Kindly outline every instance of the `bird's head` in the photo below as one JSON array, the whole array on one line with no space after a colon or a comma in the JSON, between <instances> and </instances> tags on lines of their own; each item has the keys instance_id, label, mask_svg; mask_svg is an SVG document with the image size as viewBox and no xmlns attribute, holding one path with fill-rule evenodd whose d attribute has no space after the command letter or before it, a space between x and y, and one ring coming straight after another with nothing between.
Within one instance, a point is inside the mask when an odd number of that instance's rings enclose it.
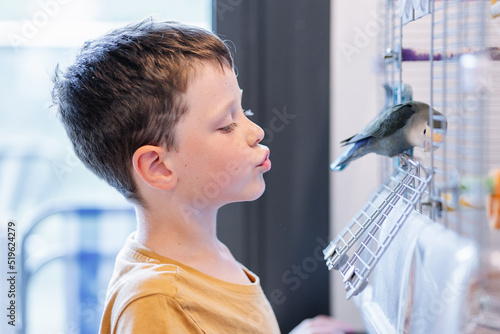
<instances>
[{"instance_id":1,"label":"bird's head","mask_svg":"<svg viewBox=\"0 0 500 334\"><path fill-rule=\"evenodd\" d=\"M425 152L432 151L438 148L443 144L445 132L446 132L446 129L444 129L444 133L437 128L431 129L430 125L425 123L425 127L423 131L424 139L423 145L424 151Z\"/></svg>"},{"instance_id":2,"label":"bird's head","mask_svg":"<svg viewBox=\"0 0 500 334\"><path fill-rule=\"evenodd\" d=\"M446 116L433 109L432 120L432 129L429 123L429 114L428 109L414 115L416 116L412 127L411 127L408 139L411 144L418 147L423 148L425 152L432 151L442 146L445 138L447 126Z\"/></svg>"}]
</instances>

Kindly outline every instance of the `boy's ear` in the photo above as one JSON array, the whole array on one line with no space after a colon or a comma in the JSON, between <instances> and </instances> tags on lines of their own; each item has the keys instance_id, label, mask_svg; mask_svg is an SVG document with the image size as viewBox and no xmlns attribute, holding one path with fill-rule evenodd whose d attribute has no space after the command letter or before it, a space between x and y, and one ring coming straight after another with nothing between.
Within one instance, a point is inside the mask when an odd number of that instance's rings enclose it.
<instances>
[{"instance_id":1,"label":"boy's ear","mask_svg":"<svg viewBox=\"0 0 500 334\"><path fill-rule=\"evenodd\" d=\"M170 168L167 157L167 153L165 149L159 146L149 145L145 145L136 150L133 156L133 167L135 171L145 183L155 188L166 190L172 189L176 183L176 179L175 175Z\"/></svg>"}]
</instances>

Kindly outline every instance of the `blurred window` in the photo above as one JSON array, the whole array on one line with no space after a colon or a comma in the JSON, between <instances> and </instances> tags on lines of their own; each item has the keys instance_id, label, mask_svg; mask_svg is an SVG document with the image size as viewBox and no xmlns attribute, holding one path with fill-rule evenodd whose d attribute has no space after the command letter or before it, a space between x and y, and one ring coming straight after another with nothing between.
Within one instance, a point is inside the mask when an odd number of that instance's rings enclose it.
<instances>
[{"instance_id":1,"label":"blurred window","mask_svg":"<svg viewBox=\"0 0 500 334\"><path fill-rule=\"evenodd\" d=\"M71 145L51 103L52 79L57 63L64 67L73 61L76 52L85 41L99 36L115 28L151 17L160 20L172 20L195 25L212 30L212 0L144 0L140 1L120 0L20 0L1 3L0 8L0 225L0 255L7 247L5 224L8 220L16 220L17 236L17 269L21 269L21 253L27 255L24 265L33 267L31 278L19 276L18 287L16 329L4 322L0 323L0 333L13 333L21 324L22 317L21 306L25 306L26 333L96 333L103 304L103 298L113 265L115 254L135 226L133 214L129 219L110 217L106 213L112 208L120 207L125 201L119 193L87 170L74 154ZM37 229L28 229L47 208L57 213L50 217ZM6 310L7 298L0 298L0 309ZM68 211L67 203L71 203L74 214L69 217L64 211ZM1 280L0 291L7 291L7 281ZM90 203L99 203L104 209L102 214ZM91 207L86 212L94 212L94 216L82 213L82 207ZM5 274L5 263L0 268ZM25 249L21 252L21 240Z\"/></svg>"},{"instance_id":2,"label":"blurred window","mask_svg":"<svg viewBox=\"0 0 500 334\"><path fill-rule=\"evenodd\" d=\"M74 155L63 128L55 114L55 108L51 108L52 78L56 64L66 65L72 61L76 50L87 40L101 35L114 28L150 17L162 20L174 20L211 29L212 23L212 0L144 0L140 1L118 0L22 0L2 3L0 13L0 114L0 146L7 141L1 138L29 140L31 137L34 144L41 142L47 137L58 144L52 149L60 154L59 158L50 157L51 169L55 178L51 191L46 193L43 200L47 199L49 192L51 197L94 197L98 194L107 197L120 197L120 195L88 172ZM17 219L27 208L16 208L22 212L12 212L13 208L7 207ZM0 207L5 207L6 203L0 203Z\"/></svg>"}]
</instances>

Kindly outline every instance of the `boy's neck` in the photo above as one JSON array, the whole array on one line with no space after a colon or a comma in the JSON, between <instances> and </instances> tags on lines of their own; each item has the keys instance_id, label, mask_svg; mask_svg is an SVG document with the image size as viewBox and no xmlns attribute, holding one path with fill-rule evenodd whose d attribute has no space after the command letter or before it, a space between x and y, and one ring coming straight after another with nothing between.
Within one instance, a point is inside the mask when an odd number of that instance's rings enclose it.
<instances>
[{"instance_id":1,"label":"boy's neck","mask_svg":"<svg viewBox=\"0 0 500 334\"><path fill-rule=\"evenodd\" d=\"M174 211L167 212L149 211L143 208L137 208L137 212L138 226L136 236L136 240L156 253L163 256L171 258L175 260L186 260L186 257L199 257L200 254L207 255L217 253L220 248L220 242L217 237L216 232L216 220L217 210L205 210L202 212L190 212L190 213Z\"/></svg>"},{"instance_id":2,"label":"boy's neck","mask_svg":"<svg viewBox=\"0 0 500 334\"><path fill-rule=\"evenodd\" d=\"M249 279L225 245L218 240L216 233L216 220L217 210L190 215L188 220L183 217L174 217L170 215L153 215L149 212L142 209L137 209L138 229L135 237L137 241L158 254L189 266L216 278L238 284L250 284Z\"/></svg>"}]
</instances>

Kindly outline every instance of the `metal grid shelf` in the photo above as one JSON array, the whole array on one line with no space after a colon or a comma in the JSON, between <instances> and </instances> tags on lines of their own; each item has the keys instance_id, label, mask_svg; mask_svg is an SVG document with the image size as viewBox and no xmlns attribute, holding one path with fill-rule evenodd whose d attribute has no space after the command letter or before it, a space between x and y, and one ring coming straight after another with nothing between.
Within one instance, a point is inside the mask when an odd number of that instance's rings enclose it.
<instances>
[{"instance_id":1,"label":"metal grid shelf","mask_svg":"<svg viewBox=\"0 0 500 334\"><path fill-rule=\"evenodd\" d=\"M367 286L369 275L399 230L424 194L432 178L432 172L407 156L400 156L401 164L379 189L372 196L361 210L330 243L324 251L325 258L329 269L339 270L343 278L347 299L360 293ZM399 218L394 221L388 221L389 213L394 217L395 212Z\"/></svg>"}]
</instances>

